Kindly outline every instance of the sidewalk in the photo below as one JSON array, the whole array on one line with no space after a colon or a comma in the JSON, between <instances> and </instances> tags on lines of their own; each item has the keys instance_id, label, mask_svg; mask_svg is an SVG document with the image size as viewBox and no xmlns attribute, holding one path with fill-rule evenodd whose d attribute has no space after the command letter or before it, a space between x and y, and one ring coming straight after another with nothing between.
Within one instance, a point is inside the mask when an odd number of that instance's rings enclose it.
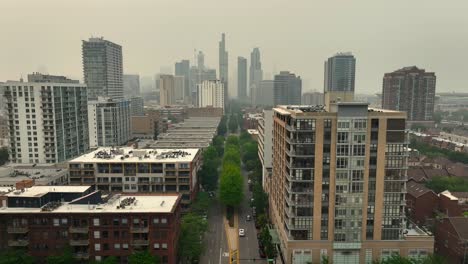
<instances>
[{"instance_id":1,"label":"sidewalk","mask_svg":"<svg viewBox=\"0 0 468 264\"><path fill-rule=\"evenodd\" d=\"M224 212L224 227L228 244L230 255L230 259L233 257L238 259L239 257L239 237L238 232L239 222L239 218L237 210L235 210L234 215L234 227L230 227L229 224L228 220L226 218L226 212ZM231 256L231 253L235 251L238 253L233 256ZM237 260L236 263L238 263Z\"/></svg>"}]
</instances>

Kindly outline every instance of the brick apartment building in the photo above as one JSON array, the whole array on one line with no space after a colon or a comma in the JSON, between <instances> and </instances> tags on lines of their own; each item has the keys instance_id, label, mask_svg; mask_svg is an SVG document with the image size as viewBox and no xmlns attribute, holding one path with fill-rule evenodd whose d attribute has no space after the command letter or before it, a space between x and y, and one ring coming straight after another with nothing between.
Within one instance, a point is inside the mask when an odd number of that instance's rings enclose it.
<instances>
[{"instance_id":1,"label":"brick apartment building","mask_svg":"<svg viewBox=\"0 0 468 264\"><path fill-rule=\"evenodd\" d=\"M0 249L22 249L40 260L48 256L61 254L66 247L70 247L74 257L82 261L100 261L109 256L115 256L120 263L126 263L128 256L137 251L148 250L151 254L160 256L163 263L176 264L177 241L179 233L180 209L181 196L177 194L156 195L152 194L113 194L102 197L100 191L93 191L92 186L34 186L32 187L14 191L4 195L7 200L7 207L2 207L0 211Z\"/></svg>"},{"instance_id":2,"label":"brick apartment building","mask_svg":"<svg viewBox=\"0 0 468 264\"><path fill-rule=\"evenodd\" d=\"M408 181L407 186L406 200L407 210L408 215L416 224L421 225L427 224L428 220L433 218L436 211L438 207L439 201L439 196L433 191L426 187L422 184L412 181Z\"/></svg>"},{"instance_id":3,"label":"brick apartment building","mask_svg":"<svg viewBox=\"0 0 468 264\"><path fill-rule=\"evenodd\" d=\"M110 192L139 193L157 193L176 192L182 194L182 207L186 207L195 197L198 190L197 174L200 164L201 153L199 149L185 149L181 150L169 149L136 149L129 147L117 148L101 148L72 160L69 162L70 180L70 185L93 185L96 189L106 193Z\"/></svg>"},{"instance_id":4,"label":"brick apartment building","mask_svg":"<svg viewBox=\"0 0 468 264\"><path fill-rule=\"evenodd\" d=\"M464 217L450 217L448 218L444 218L438 221L437 226L435 233L436 238L435 243L435 253L443 256L447 259L449 264L463 264L467 263L468 259L468 218Z\"/></svg>"}]
</instances>

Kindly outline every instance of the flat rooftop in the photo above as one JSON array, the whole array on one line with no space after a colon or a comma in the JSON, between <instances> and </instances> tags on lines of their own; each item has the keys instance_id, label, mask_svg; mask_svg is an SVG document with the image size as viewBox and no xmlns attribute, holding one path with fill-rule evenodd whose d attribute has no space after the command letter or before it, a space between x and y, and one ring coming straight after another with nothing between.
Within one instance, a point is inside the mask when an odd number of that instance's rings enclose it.
<instances>
[{"instance_id":1,"label":"flat rooftop","mask_svg":"<svg viewBox=\"0 0 468 264\"><path fill-rule=\"evenodd\" d=\"M44 211L40 208L6 207L0 208L0 214L3 213L169 213L173 211L178 202L179 195L126 195L128 194L122 195L117 194L110 198L106 203L94 205L64 203L51 211ZM120 206L125 203L124 207Z\"/></svg>"},{"instance_id":2,"label":"flat rooftop","mask_svg":"<svg viewBox=\"0 0 468 264\"><path fill-rule=\"evenodd\" d=\"M23 192L19 190L15 191L5 194L5 196L10 197L40 197L48 193L52 193L56 192L61 193L80 193L84 192L90 188L92 187L90 186L34 186L30 188L25 188Z\"/></svg>"},{"instance_id":3,"label":"flat rooftop","mask_svg":"<svg viewBox=\"0 0 468 264\"><path fill-rule=\"evenodd\" d=\"M163 162L168 163L175 162L191 162L199 151L199 148L184 148L183 146L176 149L166 149L160 148L142 149L138 149L131 147L111 148L107 147L99 148L91 152L69 161L69 163L130 163L153 162Z\"/></svg>"}]
</instances>

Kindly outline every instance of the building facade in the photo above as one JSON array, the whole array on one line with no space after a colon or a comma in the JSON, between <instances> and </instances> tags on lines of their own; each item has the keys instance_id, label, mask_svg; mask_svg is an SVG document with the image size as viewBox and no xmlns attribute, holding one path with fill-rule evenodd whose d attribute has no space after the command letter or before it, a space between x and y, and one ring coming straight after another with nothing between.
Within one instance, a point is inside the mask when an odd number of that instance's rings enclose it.
<instances>
[{"instance_id":1,"label":"building facade","mask_svg":"<svg viewBox=\"0 0 468 264\"><path fill-rule=\"evenodd\" d=\"M238 88L237 93L239 100L244 101L247 99L247 59L239 56L238 58L237 69L237 84Z\"/></svg>"},{"instance_id":2,"label":"building facade","mask_svg":"<svg viewBox=\"0 0 468 264\"><path fill-rule=\"evenodd\" d=\"M145 114L144 109L144 101L143 97L139 96L135 96L130 98L131 110L131 116L142 116Z\"/></svg>"},{"instance_id":3,"label":"building facade","mask_svg":"<svg viewBox=\"0 0 468 264\"><path fill-rule=\"evenodd\" d=\"M275 75L273 95L274 105L301 105L302 86L302 82L301 78L293 73L286 71L281 71L280 74Z\"/></svg>"},{"instance_id":4,"label":"building facade","mask_svg":"<svg viewBox=\"0 0 468 264\"><path fill-rule=\"evenodd\" d=\"M113 99L121 99L124 97L123 82L123 70L122 47L119 45L103 39L104 38L91 38L87 41L82 41L82 55L83 63L84 81L88 88L88 98L91 100L95 100L99 97L109 97Z\"/></svg>"},{"instance_id":5,"label":"building facade","mask_svg":"<svg viewBox=\"0 0 468 264\"><path fill-rule=\"evenodd\" d=\"M315 92L307 92L302 94L302 104L305 105L324 105L324 95L323 93Z\"/></svg>"},{"instance_id":6,"label":"building facade","mask_svg":"<svg viewBox=\"0 0 468 264\"><path fill-rule=\"evenodd\" d=\"M408 142L405 133L405 113L401 112L368 109L368 105L363 103L341 103L327 113L322 106L280 106L274 108L273 127L273 149L272 176L266 178L266 190L269 195L271 219L279 235L280 243L279 247L285 263L296 263L319 262L322 257L327 256L332 263L369 263L376 259L386 258L395 253L412 257L425 256L433 251L434 238L417 228L408 228L405 215L405 197L407 149Z\"/></svg>"},{"instance_id":7,"label":"building facade","mask_svg":"<svg viewBox=\"0 0 468 264\"><path fill-rule=\"evenodd\" d=\"M355 71L356 59L349 51L344 53L338 53L332 57L329 58L324 64L324 88L325 104L327 105L339 102L350 102L354 101L355 81Z\"/></svg>"},{"instance_id":8,"label":"building facade","mask_svg":"<svg viewBox=\"0 0 468 264\"><path fill-rule=\"evenodd\" d=\"M251 99L251 100L255 100L254 96L256 95L256 91L259 87L260 83L263 79L263 74L259 48L254 48L251 53L250 55L250 59L249 80L249 92ZM254 101L252 101L252 104L254 104Z\"/></svg>"},{"instance_id":9,"label":"building facade","mask_svg":"<svg viewBox=\"0 0 468 264\"><path fill-rule=\"evenodd\" d=\"M100 100L94 101L89 101L88 106L89 132L89 141L90 147L109 146L119 146L126 143L131 137L131 115L130 100L115 100L100 98Z\"/></svg>"},{"instance_id":10,"label":"building facade","mask_svg":"<svg viewBox=\"0 0 468 264\"><path fill-rule=\"evenodd\" d=\"M100 148L93 152L81 156L69 162L70 180L70 185L95 185L96 189L106 193L113 192L123 192L127 193L144 192L160 193L175 192L182 194L182 202L185 208L195 197L198 189L197 176L197 171L200 165L200 153L199 149L185 149L181 150L167 149L134 149L130 147L120 148L121 149L105 148Z\"/></svg>"},{"instance_id":11,"label":"building facade","mask_svg":"<svg viewBox=\"0 0 468 264\"><path fill-rule=\"evenodd\" d=\"M7 82L2 84L7 104L8 119L10 140L10 162L15 163L37 164L44 163L59 163L85 153L89 148L87 98L87 90L85 85L77 83L59 83L41 82L37 83L27 82Z\"/></svg>"},{"instance_id":12,"label":"building facade","mask_svg":"<svg viewBox=\"0 0 468 264\"><path fill-rule=\"evenodd\" d=\"M124 94L125 98L137 97L140 96L140 79L139 75L135 74L124 74L123 77L123 82Z\"/></svg>"},{"instance_id":13,"label":"building facade","mask_svg":"<svg viewBox=\"0 0 468 264\"><path fill-rule=\"evenodd\" d=\"M167 106L180 104L184 104L185 96L186 98L185 91L185 76L164 75L160 75L160 106Z\"/></svg>"},{"instance_id":14,"label":"building facade","mask_svg":"<svg viewBox=\"0 0 468 264\"><path fill-rule=\"evenodd\" d=\"M228 53L226 50L226 48L225 33L222 33L222 37L220 42L219 43L219 78L222 83L223 83L224 91L224 99L225 107L226 107L229 100L228 83Z\"/></svg>"},{"instance_id":15,"label":"building facade","mask_svg":"<svg viewBox=\"0 0 468 264\"><path fill-rule=\"evenodd\" d=\"M218 80L214 80L210 81L203 81L198 87L198 107L206 107L223 108L223 112L225 109L225 105L224 98L225 100L224 91L225 91L224 86L222 82Z\"/></svg>"},{"instance_id":16,"label":"building facade","mask_svg":"<svg viewBox=\"0 0 468 264\"><path fill-rule=\"evenodd\" d=\"M262 185L266 189L270 190L270 186L265 185L271 182L264 181L268 178L271 178L273 154L272 153L273 148L272 144L273 122L273 110L263 110L262 117L258 123L258 154L260 161L262 165Z\"/></svg>"},{"instance_id":17,"label":"building facade","mask_svg":"<svg viewBox=\"0 0 468 264\"><path fill-rule=\"evenodd\" d=\"M415 66L410 67L405 67L391 73L386 73L383 79L382 102L382 108L407 112L409 121L433 121L434 104L436 84L436 77L434 72L427 72L423 69L420 69Z\"/></svg>"},{"instance_id":18,"label":"building facade","mask_svg":"<svg viewBox=\"0 0 468 264\"><path fill-rule=\"evenodd\" d=\"M148 250L150 254L159 256L164 264L177 264L177 247L180 224L180 196L176 194L157 195L153 194L113 194L104 200L99 191L93 191L91 186L57 186L53 188L40 186L34 186L17 191L5 194L7 206L0 211L0 220L2 224L0 228L0 248L7 249L22 249L39 261L54 255L61 255L66 248L70 248L72 255L80 262L101 261L110 256L116 257L119 263L126 263L133 252Z\"/></svg>"},{"instance_id":19,"label":"building facade","mask_svg":"<svg viewBox=\"0 0 468 264\"><path fill-rule=\"evenodd\" d=\"M187 104L191 103L191 99L190 80L190 61L188 60L181 60L180 62L176 62L175 65L175 75L178 76L183 76L184 78L184 85L185 103Z\"/></svg>"}]
</instances>

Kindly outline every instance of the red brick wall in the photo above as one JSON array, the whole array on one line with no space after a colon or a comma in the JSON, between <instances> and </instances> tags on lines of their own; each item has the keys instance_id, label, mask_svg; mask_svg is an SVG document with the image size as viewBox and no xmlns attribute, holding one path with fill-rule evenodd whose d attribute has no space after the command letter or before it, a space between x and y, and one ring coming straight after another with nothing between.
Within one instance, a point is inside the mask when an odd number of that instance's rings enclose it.
<instances>
[{"instance_id":1,"label":"red brick wall","mask_svg":"<svg viewBox=\"0 0 468 264\"><path fill-rule=\"evenodd\" d=\"M456 216L462 216L463 212L460 207L458 203L458 200L451 200L447 197L444 195L440 195L439 202L439 211L449 217Z\"/></svg>"},{"instance_id":2,"label":"red brick wall","mask_svg":"<svg viewBox=\"0 0 468 264\"><path fill-rule=\"evenodd\" d=\"M426 220L434 217L434 212L438 206L438 197L434 192L429 192L416 198L409 194L406 195L407 203L408 208L411 209L410 216L414 222L420 225L426 223Z\"/></svg>"}]
</instances>

